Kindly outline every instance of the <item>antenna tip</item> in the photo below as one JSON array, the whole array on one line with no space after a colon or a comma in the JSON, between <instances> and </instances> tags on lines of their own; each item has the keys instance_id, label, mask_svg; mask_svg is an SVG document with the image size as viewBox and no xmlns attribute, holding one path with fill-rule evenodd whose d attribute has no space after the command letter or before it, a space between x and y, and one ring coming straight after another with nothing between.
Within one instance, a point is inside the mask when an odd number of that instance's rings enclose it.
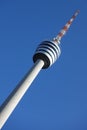
<instances>
[{"instance_id":1,"label":"antenna tip","mask_svg":"<svg viewBox=\"0 0 87 130\"><path fill-rule=\"evenodd\" d=\"M75 12L80 13L80 10L79 9Z\"/></svg>"},{"instance_id":2,"label":"antenna tip","mask_svg":"<svg viewBox=\"0 0 87 130\"><path fill-rule=\"evenodd\" d=\"M77 10L75 14L78 15L80 12L80 10Z\"/></svg>"},{"instance_id":3,"label":"antenna tip","mask_svg":"<svg viewBox=\"0 0 87 130\"><path fill-rule=\"evenodd\" d=\"M79 14L80 10L77 10L74 15L75 17Z\"/></svg>"}]
</instances>

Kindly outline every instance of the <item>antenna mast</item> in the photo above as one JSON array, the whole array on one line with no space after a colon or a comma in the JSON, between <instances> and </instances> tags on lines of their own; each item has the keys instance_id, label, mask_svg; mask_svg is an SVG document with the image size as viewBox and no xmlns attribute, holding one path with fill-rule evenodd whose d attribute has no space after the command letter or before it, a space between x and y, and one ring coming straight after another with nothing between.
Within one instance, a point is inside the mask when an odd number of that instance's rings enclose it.
<instances>
[{"instance_id":1,"label":"antenna mast","mask_svg":"<svg viewBox=\"0 0 87 130\"><path fill-rule=\"evenodd\" d=\"M72 23L75 19L77 15L78 15L80 11L78 9L71 18L60 31L57 36L53 39L53 43L54 42L58 44L60 44L60 42L62 38L66 33L70 27Z\"/></svg>"}]
</instances>

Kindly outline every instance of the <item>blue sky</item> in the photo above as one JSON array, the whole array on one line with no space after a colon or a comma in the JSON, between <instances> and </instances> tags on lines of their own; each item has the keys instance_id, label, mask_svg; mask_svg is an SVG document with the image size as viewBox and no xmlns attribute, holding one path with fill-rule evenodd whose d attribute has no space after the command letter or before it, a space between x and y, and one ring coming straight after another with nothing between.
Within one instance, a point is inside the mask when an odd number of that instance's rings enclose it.
<instances>
[{"instance_id":1,"label":"blue sky","mask_svg":"<svg viewBox=\"0 0 87 130\"><path fill-rule=\"evenodd\" d=\"M86 30L87 22L87 14L86 16L87 8L87 0L71 0L73 1L67 0L46 0L42 1L38 0L36 1L30 0L17 0L13 1L9 0L8 1L4 0L0 0L0 105L15 87L28 70L30 69L33 64L32 57L36 48L41 41L45 40L49 40L55 36L59 32L61 28L67 21L77 9L80 9L80 13L65 36L64 37L61 42L61 48L62 52L60 57L57 61L53 66L46 70L42 70L16 108L4 126L2 130L20 130L65 130L87 130L87 35L87 28Z\"/></svg>"}]
</instances>

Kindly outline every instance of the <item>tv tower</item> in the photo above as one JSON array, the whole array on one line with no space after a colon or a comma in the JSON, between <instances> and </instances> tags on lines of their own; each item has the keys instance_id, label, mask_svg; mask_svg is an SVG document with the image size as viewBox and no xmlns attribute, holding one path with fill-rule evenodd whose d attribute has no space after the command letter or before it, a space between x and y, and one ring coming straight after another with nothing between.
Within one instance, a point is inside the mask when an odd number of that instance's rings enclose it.
<instances>
[{"instance_id":1,"label":"tv tower","mask_svg":"<svg viewBox=\"0 0 87 130\"><path fill-rule=\"evenodd\" d=\"M0 129L1 129L7 120L8 118L11 114L21 99L30 86L33 81L40 71L41 69L45 69L51 66L59 57L61 53L60 46L59 48L60 44L61 38L65 35L70 26L78 14L79 12L79 10L77 10L71 18L65 25L58 34L57 36L50 41L44 41L40 44L39 45L37 48L33 57L34 65L27 73L17 86L8 97L0 107Z\"/></svg>"}]
</instances>

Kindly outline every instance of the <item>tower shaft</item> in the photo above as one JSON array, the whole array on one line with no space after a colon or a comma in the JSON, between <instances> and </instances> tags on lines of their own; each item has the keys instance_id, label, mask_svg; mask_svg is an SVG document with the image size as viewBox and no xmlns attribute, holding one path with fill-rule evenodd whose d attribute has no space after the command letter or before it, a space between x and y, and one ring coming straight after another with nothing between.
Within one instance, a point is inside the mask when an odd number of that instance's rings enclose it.
<instances>
[{"instance_id":1,"label":"tower shaft","mask_svg":"<svg viewBox=\"0 0 87 130\"><path fill-rule=\"evenodd\" d=\"M33 81L40 71L44 65L44 61L42 60L37 60L35 64L34 65L30 70L21 81L17 86L8 97L5 101L0 108L0 129L2 128L6 121L13 111L23 96L27 90L30 86Z\"/></svg>"}]
</instances>

